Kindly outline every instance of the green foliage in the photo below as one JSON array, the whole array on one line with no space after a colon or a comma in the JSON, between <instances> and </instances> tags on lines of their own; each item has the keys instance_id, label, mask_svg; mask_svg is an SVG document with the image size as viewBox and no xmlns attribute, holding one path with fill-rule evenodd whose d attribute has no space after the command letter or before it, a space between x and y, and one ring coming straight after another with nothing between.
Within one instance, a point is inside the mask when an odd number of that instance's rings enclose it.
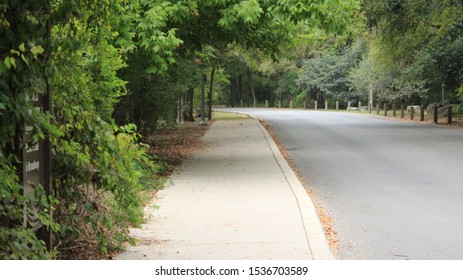
<instances>
[{"instance_id":1,"label":"green foliage","mask_svg":"<svg viewBox=\"0 0 463 280\"><path fill-rule=\"evenodd\" d=\"M55 219L61 224L60 238L62 242L60 250L63 257L69 257L65 251L84 236L89 242L94 235L100 251L106 253L121 249L123 242L128 240L128 229L129 225L138 226L141 221L141 214L139 193L142 189L141 180L144 175L142 171L142 166L150 164L143 150L134 143L138 137L135 133L136 126L114 127L100 119L97 115L82 111L74 120L76 125L64 124L62 128L66 135L70 133L81 136L71 138L63 137L56 140L56 159L54 163L56 178L54 184L57 196L61 202L55 213ZM82 247L82 250L91 250L95 248ZM85 251L77 251L85 256Z\"/></svg>"},{"instance_id":2,"label":"green foliage","mask_svg":"<svg viewBox=\"0 0 463 280\"><path fill-rule=\"evenodd\" d=\"M142 15L138 20L136 28L138 41L137 44L141 49L150 59L150 64L147 69L147 72L153 74L159 74L164 72L168 69L168 65L174 62L173 54L173 50L183 42L175 36L176 28L170 28L166 29L167 22L175 15L174 11L178 11L179 6L178 4L173 6L170 2L162 1L142 1L143 10L138 11Z\"/></svg>"},{"instance_id":3,"label":"green foliage","mask_svg":"<svg viewBox=\"0 0 463 280\"><path fill-rule=\"evenodd\" d=\"M53 201L45 196L42 187L36 187L33 193L26 195L22 194L22 186L18 182L18 177L15 168L9 164L8 160L2 155L0 155L0 198L2 202L0 205L0 259L46 259L53 258L56 253L48 251L43 241L37 239L35 232L30 228L23 227L24 214L23 209L27 209L27 215L39 219L42 223L50 228L56 230L57 224L52 221L50 212L47 210ZM33 210L41 207L42 211L35 211Z\"/></svg>"},{"instance_id":4,"label":"green foliage","mask_svg":"<svg viewBox=\"0 0 463 280\"><path fill-rule=\"evenodd\" d=\"M130 225L139 226L142 217L139 193L142 189L141 181L152 165L147 158L144 150L136 144L139 136L135 125L116 126L112 117L114 105L125 92L125 83L117 73L127 66L123 59L124 51L132 47L125 36L122 41L117 37L125 32L122 24L117 26L122 29L121 33L111 25L117 18L117 14L127 10L123 2L103 3L95 7L93 2L80 2L74 9L78 11L79 16L65 17L52 29L53 49L51 77L50 81L53 91L54 123L61 133L50 135L53 148L53 184L56 198L60 201L53 215L60 226L59 233L55 236L61 258L88 258L113 252L121 249L125 241L129 240L128 229ZM55 11L60 14L60 6Z\"/></svg>"},{"instance_id":5,"label":"green foliage","mask_svg":"<svg viewBox=\"0 0 463 280\"><path fill-rule=\"evenodd\" d=\"M354 97L356 95L349 89L348 77L351 70L358 65L362 56L366 52L364 40L360 40L349 48L339 54L332 54L327 51L320 57L307 60L302 71L298 76L297 83L301 90L313 96L319 94L329 99L347 101Z\"/></svg>"},{"instance_id":6,"label":"green foliage","mask_svg":"<svg viewBox=\"0 0 463 280\"><path fill-rule=\"evenodd\" d=\"M367 54L365 54L359 63L357 67L352 68L349 72L348 77L348 82L350 90L355 92L359 95L366 96L371 91L375 91L374 84L375 86L378 79L378 75L374 71L372 63Z\"/></svg>"},{"instance_id":7,"label":"green foliage","mask_svg":"<svg viewBox=\"0 0 463 280\"><path fill-rule=\"evenodd\" d=\"M45 67L47 63L46 42L46 34L47 10L46 1L36 1L24 4L19 1L8 1L0 3L0 60L0 224L0 259L46 259L54 257L54 252L48 252L43 241L38 239L33 229L24 226L24 214L28 215L32 220L38 220L50 230L57 230L56 224L51 220L50 209L57 201L46 196L41 186L35 186L33 192L25 194L19 181L18 171L22 166L19 160L22 149L27 143L31 144L35 143L43 137L44 131L55 129L48 121L48 115L33 109L31 103L27 99L45 92L46 84L46 74ZM32 132L34 136L28 141L21 139L17 136L25 134L25 124L35 124Z\"/></svg>"},{"instance_id":8,"label":"green foliage","mask_svg":"<svg viewBox=\"0 0 463 280\"><path fill-rule=\"evenodd\" d=\"M143 132L155 130L160 120L169 121L173 119L177 99L185 95L190 88L198 86L198 80L202 70L210 68L235 68L226 71L234 75L246 68L257 70L254 57L262 54L269 55L275 59L281 51L290 46L295 34L303 27L308 33L316 29L343 35L349 35L351 26L356 26L360 16L351 16L360 9L359 1L260 1L255 0L237 1L163 1L141 1L140 17L133 20L136 24L134 44L135 48L128 56L128 68L121 70L121 77L128 82L126 95L120 99L115 115L118 123L135 122ZM237 47L253 50L244 64L239 65L243 68L239 71L230 61L229 50ZM177 85L182 84L187 90L182 89ZM200 64L195 66L194 61Z\"/></svg>"},{"instance_id":9,"label":"green foliage","mask_svg":"<svg viewBox=\"0 0 463 280\"><path fill-rule=\"evenodd\" d=\"M129 238L127 229L132 225L139 225L142 219L139 194L143 182L154 167L143 149L136 144L139 138L134 125L115 126L112 116L114 105L125 92L125 82L119 76L119 71L126 66L125 60L135 47L132 31L138 29L131 18L140 8L137 1L52 1L49 8L46 1L27 2L11 1L0 5L0 49L0 133L1 137L0 170L0 219L2 226L0 233L1 258L25 259L96 257L120 249ZM26 123L35 124L32 141L38 141L48 134L53 148L53 194L49 198L45 196L41 187L37 186L32 193L25 195L18 175L21 166L20 155L24 144L21 139ZM33 230L23 226L23 209L27 209L29 216L36 217L54 233L55 250L48 253L42 240L38 240ZM45 93L47 78L52 92L53 115L33 110L26 98ZM47 23L50 14L53 19L50 36ZM53 221L49 209L54 209ZM159 55L168 59L166 52Z\"/></svg>"},{"instance_id":10,"label":"green foliage","mask_svg":"<svg viewBox=\"0 0 463 280\"><path fill-rule=\"evenodd\" d=\"M176 57L176 63L170 66L164 74L152 74L145 71L149 63L144 57L145 56L131 56L128 62L130 66L120 71L120 76L129 81L127 85L127 95L121 97L114 114L117 123L121 124L129 122L135 123L139 129L144 134L151 132L156 131L160 123L167 123L171 124L175 119L175 114L177 107L177 101L179 97L185 95L188 90L195 87L199 84L199 76L203 67L195 63L193 57L189 58Z\"/></svg>"},{"instance_id":11,"label":"green foliage","mask_svg":"<svg viewBox=\"0 0 463 280\"><path fill-rule=\"evenodd\" d=\"M461 53L462 48L463 2L454 0L438 1L437 0L429 1L422 0L392 1L380 0L382 1L365 1L364 6L369 26L376 31L376 35L372 43L370 58L376 70L383 77L389 77L391 81L389 88L393 91L393 96L402 97L424 97L429 102L438 100L442 83L450 94L449 102L456 102L455 94L462 83L461 71L463 67Z\"/></svg>"}]
</instances>

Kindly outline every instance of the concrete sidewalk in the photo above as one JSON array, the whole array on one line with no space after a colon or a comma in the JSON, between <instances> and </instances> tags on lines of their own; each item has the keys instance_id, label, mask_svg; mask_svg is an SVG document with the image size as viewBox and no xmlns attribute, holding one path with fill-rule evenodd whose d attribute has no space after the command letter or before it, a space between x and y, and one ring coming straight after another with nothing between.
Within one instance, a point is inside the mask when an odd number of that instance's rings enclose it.
<instances>
[{"instance_id":1,"label":"concrete sidewalk","mask_svg":"<svg viewBox=\"0 0 463 280\"><path fill-rule=\"evenodd\" d=\"M231 260L260 259L264 260L273 259L281 260L290 259L335 259L326 242L325 235L310 198L284 159L270 136L256 119L245 119L230 121L216 121L202 139L209 145L180 167L171 177L167 186L157 194L154 203L145 210L150 217L141 229L133 229L132 236L140 240L139 244L118 255L115 259L139 259L198 260L221 259Z\"/></svg>"}]
</instances>

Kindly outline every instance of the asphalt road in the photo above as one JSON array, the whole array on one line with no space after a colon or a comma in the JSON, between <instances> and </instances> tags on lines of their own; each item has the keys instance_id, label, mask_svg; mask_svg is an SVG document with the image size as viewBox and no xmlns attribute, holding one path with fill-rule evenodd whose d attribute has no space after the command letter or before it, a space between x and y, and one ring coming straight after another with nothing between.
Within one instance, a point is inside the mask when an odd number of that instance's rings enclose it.
<instances>
[{"instance_id":1,"label":"asphalt road","mask_svg":"<svg viewBox=\"0 0 463 280\"><path fill-rule=\"evenodd\" d=\"M356 114L315 111L238 108L234 110L251 114L271 125L302 175L316 193L317 199L335 220L335 229L340 245L339 251L335 253L338 259L463 259L463 130L391 120L379 117Z\"/></svg>"}]
</instances>

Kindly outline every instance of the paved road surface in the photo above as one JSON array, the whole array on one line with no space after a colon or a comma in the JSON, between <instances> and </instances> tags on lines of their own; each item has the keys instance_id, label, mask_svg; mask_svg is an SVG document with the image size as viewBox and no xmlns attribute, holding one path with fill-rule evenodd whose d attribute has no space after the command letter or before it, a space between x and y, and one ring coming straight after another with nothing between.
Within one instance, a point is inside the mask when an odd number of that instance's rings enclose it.
<instances>
[{"instance_id":1,"label":"paved road surface","mask_svg":"<svg viewBox=\"0 0 463 280\"><path fill-rule=\"evenodd\" d=\"M340 113L317 111L281 110L269 109L240 109L235 110L249 113L271 124L295 163L316 193L320 202L335 220L335 226L341 246L336 254L339 259L463 259L463 130L452 129L427 125L396 121L378 117L347 113Z\"/></svg>"}]
</instances>

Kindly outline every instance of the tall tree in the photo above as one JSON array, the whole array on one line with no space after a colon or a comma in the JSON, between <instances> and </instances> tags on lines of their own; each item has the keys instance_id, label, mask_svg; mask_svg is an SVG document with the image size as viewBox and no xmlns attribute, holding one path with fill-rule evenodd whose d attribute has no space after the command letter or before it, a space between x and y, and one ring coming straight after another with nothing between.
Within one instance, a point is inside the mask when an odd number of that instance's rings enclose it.
<instances>
[{"instance_id":1,"label":"tall tree","mask_svg":"<svg viewBox=\"0 0 463 280\"><path fill-rule=\"evenodd\" d=\"M462 28L463 24L463 2L455 0L433 1L421 0L390 1L384 0L378 1L366 0L363 6L367 16L369 27L377 31L377 36L373 45L371 59L377 68L381 67L381 72L394 76L398 81L399 87L402 83L404 90L407 88L421 92L429 90L427 95L430 100L436 100L442 86L445 85L447 90L452 93L462 84L461 70L463 66L462 62L463 36Z\"/></svg>"}]
</instances>

